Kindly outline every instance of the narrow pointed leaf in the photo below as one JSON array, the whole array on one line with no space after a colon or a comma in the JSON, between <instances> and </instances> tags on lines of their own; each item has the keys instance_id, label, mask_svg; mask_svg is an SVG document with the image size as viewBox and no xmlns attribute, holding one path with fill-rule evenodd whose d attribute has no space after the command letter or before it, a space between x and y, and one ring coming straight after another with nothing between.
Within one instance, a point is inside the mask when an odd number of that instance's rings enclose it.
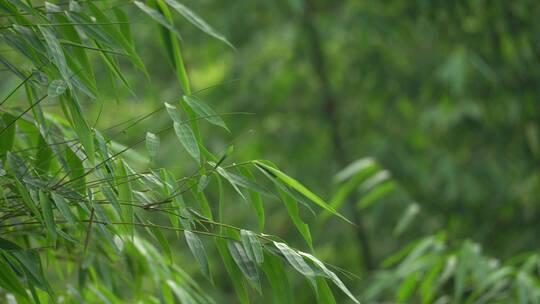
<instances>
[{"instance_id":1,"label":"narrow pointed leaf","mask_svg":"<svg viewBox=\"0 0 540 304\"><path fill-rule=\"evenodd\" d=\"M234 46L221 34L216 31L200 17L188 8L176 0L165 0L171 7L181 14L190 22L204 32L213 37L223 42L229 46L234 49Z\"/></svg>"},{"instance_id":2,"label":"narrow pointed leaf","mask_svg":"<svg viewBox=\"0 0 540 304\"><path fill-rule=\"evenodd\" d=\"M234 241L228 241L228 248L231 255L234 260L244 275L255 287L259 292L261 289L260 281L255 259L253 261L245 250L241 243Z\"/></svg>"},{"instance_id":3,"label":"narrow pointed leaf","mask_svg":"<svg viewBox=\"0 0 540 304\"><path fill-rule=\"evenodd\" d=\"M146 136L146 148L151 159L155 159L157 157L159 150L160 145L160 141L159 137L155 134L147 131Z\"/></svg>"},{"instance_id":4,"label":"narrow pointed leaf","mask_svg":"<svg viewBox=\"0 0 540 304\"><path fill-rule=\"evenodd\" d=\"M189 231L184 231L184 235L189 248L199 264L202 272L210 281L211 279L211 275L208 262L207 257L206 251L202 242L198 236L193 233Z\"/></svg>"},{"instance_id":5,"label":"narrow pointed leaf","mask_svg":"<svg viewBox=\"0 0 540 304\"><path fill-rule=\"evenodd\" d=\"M191 128L187 124L175 122L174 127L175 132L181 143L186 150L196 161L200 163L200 151L194 134Z\"/></svg>"},{"instance_id":6,"label":"narrow pointed leaf","mask_svg":"<svg viewBox=\"0 0 540 304\"><path fill-rule=\"evenodd\" d=\"M242 229L240 234L241 236L241 240L244 250L248 255L251 260L256 262L259 265L263 263L264 259L263 251L262 246L256 235L252 232L247 230Z\"/></svg>"},{"instance_id":7,"label":"narrow pointed leaf","mask_svg":"<svg viewBox=\"0 0 540 304\"><path fill-rule=\"evenodd\" d=\"M228 131L229 131L225 123L220 116L215 113L210 107L200 101L194 96L188 96L184 95L183 99L196 114L200 117L215 125L223 128Z\"/></svg>"},{"instance_id":8,"label":"narrow pointed leaf","mask_svg":"<svg viewBox=\"0 0 540 304\"><path fill-rule=\"evenodd\" d=\"M275 176L282 182L293 189L297 191L316 204L322 208L341 218L342 219L347 222L354 225L353 223L338 212L332 207L319 197L315 194L309 190L299 182L281 171L263 162L259 161L253 162L258 166L271 173Z\"/></svg>"}]
</instances>

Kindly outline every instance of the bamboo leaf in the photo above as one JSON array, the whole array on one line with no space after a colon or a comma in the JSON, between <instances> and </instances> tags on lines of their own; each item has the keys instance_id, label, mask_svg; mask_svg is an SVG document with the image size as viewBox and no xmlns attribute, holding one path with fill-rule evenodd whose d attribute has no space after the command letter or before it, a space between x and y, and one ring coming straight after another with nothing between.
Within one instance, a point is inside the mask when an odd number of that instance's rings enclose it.
<instances>
[{"instance_id":1,"label":"bamboo leaf","mask_svg":"<svg viewBox=\"0 0 540 304\"><path fill-rule=\"evenodd\" d=\"M213 37L223 42L229 46L234 49L234 46L221 34L216 31L208 24L201 18L196 14L185 6L176 0L165 0L170 6L186 18L190 22L204 32Z\"/></svg>"},{"instance_id":2,"label":"bamboo leaf","mask_svg":"<svg viewBox=\"0 0 540 304\"><path fill-rule=\"evenodd\" d=\"M199 180L197 187L197 191L200 192L204 191L205 187L206 188L210 181L209 177L206 175L202 175Z\"/></svg>"},{"instance_id":3,"label":"bamboo leaf","mask_svg":"<svg viewBox=\"0 0 540 304\"><path fill-rule=\"evenodd\" d=\"M168 114L174 123L182 123L180 116L177 109L174 105L168 104L170 103L164 102L165 108Z\"/></svg>"},{"instance_id":4,"label":"bamboo leaf","mask_svg":"<svg viewBox=\"0 0 540 304\"><path fill-rule=\"evenodd\" d=\"M39 197L42 209L43 216L45 221L45 225L47 229L48 233L48 235L51 239L52 242L55 243L57 239L57 233L56 228L53 211L52 207L52 203L50 199L44 192L40 191L39 193Z\"/></svg>"},{"instance_id":5,"label":"bamboo leaf","mask_svg":"<svg viewBox=\"0 0 540 304\"><path fill-rule=\"evenodd\" d=\"M250 198L250 202L255 210L257 215L258 224L260 231L264 231L265 221L265 213L263 203L260 194L260 192L250 187L248 190ZM251 183L255 184L255 179L253 175L249 169L241 167L240 171L245 177L244 179L249 181Z\"/></svg>"},{"instance_id":6,"label":"bamboo leaf","mask_svg":"<svg viewBox=\"0 0 540 304\"><path fill-rule=\"evenodd\" d=\"M159 152L160 142L160 138L155 134L147 131L146 136L146 148L151 159L155 159L157 156Z\"/></svg>"},{"instance_id":7,"label":"bamboo leaf","mask_svg":"<svg viewBox=\"0 0 540 304\"><path fill-rule=\"evenodd\" d=\"M199 164L201 160L200 155L200 151L194 134L192 130L188 125L182 123L174 122L174 128L175 132L181 143L188 153L189 153Z\"/></svg>"},{"instance_id":8,"label":"bamboo leaf","mask_svg":"<svg viewBox=\"0 0 540 304\"><path fill-rule=\"evenodd\" d=\"M243 283L243 277L242 272L237 265L231 256L228 249L227 241L221 238L215 237L214 240L219 253L223 261L225 267L233 285L240 302L243 304L249 303L248 293L244 284Z\"/></svg>"},{"instance_id":9,"label":"bamboo leaf","mask_svg":"<svg viewBox=\"0 0 540 304\"><path fill-rule=\"evenodd\" d=\"M185 238L189 248L199 264L202 272L207 278L208 280L212 281L212 279L209 267L206 251L202 242L198 236L191 232L186 230L184 233Z\"/></svg>"},{"instance_id":10,"label":"bamboo leaf","mask_svg":"<svg viewBox=\"0 0 540 304\"><path fill-rule=\"evenodd\" d=\"M354 225L352 222L339 213L332 207L316 195L309 190L299 182L287 175L281 171L270 165L261 161L254 161L255 165L269 172L282 182L293 189L297 191L325 210L326 210L339 217L345 221L349 223Z\"/></svg>"},{"instance_id":11,"label":"bamboo leaf","mask_svg":"<svg viewBox=\"0 0 540 304\"><path fill-rule=\"evenodd\" d=\"M252 260L242 245L242 244L236 241L228 241L227 245L230 253L233 259L236 263L244 275L255 287L260 293L261 290L261 286L258 272L255 260Z\"/></svg>"},{"instance_id":12,"label":"bamboo leaf","mask_svg":"<svg viewBox=\"0 0 540 304\"><path fill-rule=\"evenodd\" d=\"M58 210L63 217L71 224L76 224L77 220L76 218L71 211L71 210L66 200L62 197L54 193L52 193L52 198Z\"/></svg>"},{"instance_id":13,"label":"bamboo leaf","mask_svg":"<svg viewBox=\"0 0 540 304\"><path fill-rule=\"evenodd\" d=\"M355 303L359 303L359 302L356 298L348 289L345 285L334 272L330 271L323 262L322 262L314 256L310 254L303 252L299 252L300 255L307 258L313 262L325 275L327 277L338 287Z\"/></svg>"},{"instance_id":14,"label":"bamboo leaf","mask_svg":"<svg viewBox=\"0 0 540 304\"><path fill-rule=\"evenodd\" d=\"M256 262L257 266L263 264L264 258L262 246L258 239L254 233L250 231L242 229L240 234L241 236L241 241L245 251L248 255L251 260Z\"/></svg>"},{"instance_id":15,"label":"bamboo leaf","mask_svg":"<svg viewBox=\"0 0 540 304\"><path fill-rule=\"evenodd\" d=\"M24 299L29 303L31 302L25 289L18 278L13 270L10 266L4 259L4 258L0 256L0 285L5 289L16 294Z\"/></svg>"},{"instance_id":16,"label":"bamboo leaf","mask_svg":"<svg viewBox=\"0 0 540 304\"><path fill-rule=\"evenodd\" d=\"M142 11L151 18L158 23L174 34L178 39L181 39L181 36L178 31L174 28L173 24L166 20L164 16L158 11L148 6L142 2L138 1L134 1L133 3Z\"/></svg>"},{"instance_id":17,"label":"bamboo leaf","mask_svg":"<svg viewBox=\"0 0 540 304\"><path fill-rule=\"evenodd\" d=\"M280 258L266 252L264 254L264 261L262 265L262 268L270 284L273 291L274 303L278 304L283 303L294 303L293 298L291 290L287 276Z\"/></svg>"},{"instance_id":18,"label":"bamboo leaf","mask_svg":"<svg viewBox=\"0 0 540 304\"><path fill-rule=\"evenodd\" d=\"M313 247L312 239L309 227L300 217L298 206L297 202L289 195L285 192L280 189L278 189L281 199L286 208L290 218L295 226L307 243L311 250Z\"/></svg>"},{"instance_id":19,"label":"bamboo leaf","mask_svg":"<svg viewBox=\"0 0 540 304\"><path fill-rule=\"evenodd\" d=\"M274 241L273 243L276 248L280 251L291 266L296 270L303 275L307 277L315 277L316 275L313 269L307 264L299 253L292 249L285 243L279 242Z\"/></svg>"},{"instance_id":20,"label":"bamboo leaf","mask_svg":"<svg viewBox=\"0 0 540 304\"><path fill-rule=\"evenodd\" d=\"M215 125L223 128L228 131L230 131L221 117L214 112L210 107L200 101L194 96L189 96L183 95L183 99L196 114L200 117Z\"/></svg>"}]
</instances>

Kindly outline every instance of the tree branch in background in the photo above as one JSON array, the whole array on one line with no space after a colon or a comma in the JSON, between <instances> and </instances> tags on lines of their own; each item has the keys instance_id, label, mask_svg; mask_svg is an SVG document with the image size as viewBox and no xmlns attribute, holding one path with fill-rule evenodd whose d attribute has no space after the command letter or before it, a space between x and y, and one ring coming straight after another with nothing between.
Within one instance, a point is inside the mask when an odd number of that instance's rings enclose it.
<instances>
[{"instance_id":1,"label":"tree branch in background","mask_svg":"<svg viewBox=\"0 0 540 304\"><path fill-rule=\"evenodd\" d=\"M347 155L342 135L339 128L339 120L337 114L337 106L336 97L329 82L325 56L319 32L314 22L316 11L315 5L313 0L305 0L302 16L302 28L308 43L308 49L311 65L316 75L322 100L322 105L323 115L328 123L333 146L333 157L341 168L346 166L350 160ZM356 236L361 246L364 268L368 271L374 270L373 261L370 243L368 237L361 215L352 208L353 221L357 224L356 232ZM350 201L356 202L357 198L354 192L350 197Z\"/></svg>"}]
</instances>

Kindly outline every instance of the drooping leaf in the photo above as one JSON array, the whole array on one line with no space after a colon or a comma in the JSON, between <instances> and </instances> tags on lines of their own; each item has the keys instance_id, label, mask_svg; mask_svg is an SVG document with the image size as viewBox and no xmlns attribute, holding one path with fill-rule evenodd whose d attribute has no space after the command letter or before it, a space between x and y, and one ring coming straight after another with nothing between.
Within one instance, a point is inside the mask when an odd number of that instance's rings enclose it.
<instances>
[{"instance_id":1,"label":"drooping leaf","mask_svg":"<svg viewBox=\"0 0 540 304\"><path fill-rule=\"evenodd\" d=\"M233 259L236 263L244 275L255 287L260 293L261 290L261 285L257 267L256 265L256 261L251 259L240 242L234 241L228 241L227 245L230 253Z\"/></svg>"},{"instance_id":2,"label":"drooping leaf","mask_svg":"<svg viewBox=\"0 0 540 304\"><path fill-rule=\"evenodd\" d=\"M52 198L57 208L60 213L69 223L73 225L77 222L77 220L73 213L72 213L67 201L62 197L55 193L52 193Z\"/></svg>"},{"instance_id":3,"label":"drooping leaf","mask_svg":"<svg viewBox=\"0 0 540 304\"><path fill-rule=\"evenodd\" d=\"M301 218L300 216L297 202L287 193L278 188L279 195L282 201L286 208L290 218L295 226L302 236L307 243L310 248L313 249L312 239L309 227Z\"/></svg>"},{"instance_id":4,"label":"drooping leaf","mask_svg":"<svg viewBox=\"0 0 540 304\"><path fill-rule=\"evenodd\" d=\"M159 150L160 145L160 141L159 137L155 134L147 131L146 136L146 148L151 159L155 159L157 157Z\"/></svg>"},{"instance_id":5,"label":"drooping leaf","mask_svg":"<svg viewBox=\"0 0 540 304\"><path fill-rule=\"evenodd\" d=\"M48 235L53 243L55 243L57 238L57 234L53 211L52 207L52 203L50 199L44 192L40 191L39 193L39 197L42 209L43 216L45 221L45 225L47 229L48 233Z\"/></svg>"},{"instance_id":6,"label":"drooping leaf","mask_svg":"<svg viewBox=\"0 0 540 304\"><path fill-rule=\"evenodd\" d=\"M246 304L249 303L248 293L247 292L246 287L243 282L244 282L242 272L237 265L231 256L228 249L227 241L221 238L215 237L214 240L219 253L223 261L225 267L233 285L238 298L242 304Z\"/></svg>"},{"instance_id":7,"label":"drooping leaf","mask_svg":"<svg viewBox=\"0 0 540 304\"><path fill-rule=\"evenodd\" d=\"M262 161L254 161L255 165L269 172L282 182L288 186L294 189L319 206L324 209L339 217L345 221L349 223L354 224L352 222L339 213L332 207L296 180L290 177L281 171L270 165Z\"/></svg>"},{"instance_id":8,"label":"drooping leaf","mask_svg":"<svg viewBox=\"0 0 540 304\"><path fill-rule=\"evenodd\" d=\"M249 191L250 201L257 214L258 224L260 231L264 231L265 223L265 213L263 203L260 194L260 192L250 187L248 190ZM244 175L246 180L248 180L255 185L255 179L251 171L247 168L240 168L240 172Z\"/></svg>"},{"instance_id":9,"label":"drooping leaf","mask_svg":"<svg viewBox=\"0 0 540 304\"><path fill-rule=\"evenodd\" d=\"M273 297L273 301L275 304L286 303L293 303L293 298L291 290L287 276L280 258L266 252L264 254L264 261L262 265L262 268L270 284L273 291L272 295Z\"/></svg>"},{"instance_id":10,"label":"drooping leaf","mask_svg":"<svg viewBox=\"0 0 540 304\"><path fill-rule=\"evenodd\" d=\"M210 178L206 175L202 175L199 180L199 181L197 185L197 191L200 192L204 191L205 187L206 188L210 181Z\"/></svg>"},{"instance_id":11,"label":"drooping leaf","mask_svg":"<svg viewBox=\"0 0 540 304\"><path fill-rule=\"evenodd\" d=\"M200 155L200 151L194 134L191 128L187 124L175 122L174 127L175 132L181 143L188 153L189 153L199 164L201 160Z\"/></svg>"},{"instance_id":12,"label":"drooping leaf","mask_svg":"<svg viewBox=\"0 0 540 304\"><path fill-rule=\"evenodd\" d=\"M286 244L281 242L275 242L274 240L273 244L281 253L290 265L296 270L303 275L307 277L315 277L316 273L314 271L304 260L300 254Z\"/></svg>"},{"instance_id":13,"label":"drooping leaf","mask_svg":"<svg viewBox=\"0 0 540 304\"><path fill-rule=\"evenodd\" d=\"M242 229L240 233L241 237L241 241L245 251L248 255L251 260L256 262L257 265L261 265L264 260L263 249L261 244L257 237L253 232L246 230Z\"/></svg>"},{"instance_id":14,"label":"drooping leaf","mask_svg":"<svg viewBox=\"0 0 540 304\"><path fill-rule=\"evenodd\" d=\"M177 30L175 29L173 24L166 20L164 16L158 11L148 6L142 2L138 1L134 1L133 3L142 11L150 17L155 21L167 29L172 33L179 39L181 39L181 36Z\"/></svg>"},{"instance_id":15,"label":"drooping leaf","mask_svg":"<svg viewBox=\"0 0 540 304\"><path fill-rule=\"evenodd\" d=\"M313 262L315 266L316 266L338 287L355 303L359 303L359 302L356 298L334 272L330 271L323 262L322 262L314 256L310 254L303 252L299 252L300 255L307 258Z\"/></svg>"},{"instance_id":16,"label":"drooping leaf","mask_svg":"<svg viewBox=\"0 0 540 304\"><path fill-rule=\"evenodd\" d=\"M199 237L192 232L185 230L184 234L187 244L198 263L200 267L203 274L211 281L212 279L209 267L206 251L202 242Z\"/></svg>"},{"instance_id":17,"label":"drooping leaf","mask_svg":"<svg viewBox=\"0 0 540 304\"><path fill-rule=\"evenodd\" d=\"M218 114L217 114L208 106L202 102L192 95L191 96L183 95L183 99L196 114L200 117L215 125L223 128L228 131L229 131L225 123Z\"/></svg>"},{"instance_id":18,"label":"drooping leaf","mask_svg":"<svg viewBox=\"0 0 540 304\"><path fill-rule=\"evenodd\" d=\"M215 30L201 18L196 14L188 8L176 0L165 0L168 4L181 14L190 22L204 32L213 37L223 42L229 46L234 49L234 47L223 35L219 33Z\"/></svg>"}]
</instances>

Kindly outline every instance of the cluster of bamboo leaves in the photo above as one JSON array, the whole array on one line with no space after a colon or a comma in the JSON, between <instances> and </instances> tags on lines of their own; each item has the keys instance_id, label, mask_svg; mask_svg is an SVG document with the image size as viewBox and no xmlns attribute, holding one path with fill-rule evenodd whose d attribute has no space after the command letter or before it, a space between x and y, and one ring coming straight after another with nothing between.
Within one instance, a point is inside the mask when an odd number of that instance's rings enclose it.
<instances>
[{"instance_id":1,"label":"cluster of bamboo leaves","mask_svg":"<svg viewBox=\"0 0 540 304\"><path fill-rule=\"evenodd\" d=\"M367 303L378 303L385 301L400 303L538 303L540 299L540 282L538 275L540 268L540 256L536 253L525 253L511 258L506 261L498 260L483 253L481 245L469 240L455 244L449 241L444 232L419 239L398 250L382 261L376 270L365 282L361 297ZM386 170L373 158L363 158L349 164L333 177L337 188L330 202L333 207L340 208L347 197L356 192L360 198L354 206L362 210L380 202L383 197L400 192L405 192L391 176L390 172ZM407 202L393 229L393 235L399 237L404 233L419 215L421 210L418 204L413 202L406 193L401 193L400 197ZM324 213L322 219L331 213Z\"/></svg>"},{"instance_id":2,"label":"cluster of bamboo leaves","mask_svg":"<svg viewBox=\"0 0 540 304\"><path fill-rule=\"evenodd\" d=\"M182 56L182 40L173 19L182 16L204 32L230 45L228 41L193 12L176 0L128 1L69 1L49 2L18 0L0 0L0 37L2 45L14 51L8 55L0 54L0 60L10 77L18 78L18 85L3 94L0 105L0 288L4 298L21 303L33 302L82 301L120 303L142 299L150 303L205 303L214 301L174 260L168 234L183 237L202 273L212 282L212 265L224 265L240 302L247 303L252 290L261 294L267 284L276 303L294 302L285 270L286 264L307 279L320 303L335 303L328 281L332 283L353 301L358 301L331 268L310 253L296 250L279 238L265 233L264 199L273 198L282 201L291 219L313 252L313 245L309 227L300 217L299 208L318 207L347 221L336 209L268 161L252 160L239 163L227 163L233 147L220 154L205 147L198 124L207 123L229 130L224 120L193 93ZM120 65L128 63L141 73L148 74L143 61L137 53L131 35L130 18L125 10L137 10L148 17L144 22L157 24L172 66L182 89L177 100L162 105L171 118L170 128L141 135L134 145L124 147L115 141L116 133L96 129L85 113L84 102L100 103L107 109L100 92L104 82L116 89L133 90ZM135 170L122 156L138 144L145 144L151 159L159 152L161 134L170 131L176 134L187 155L193 159L196 169L179 178L165 168L150 168L143 172ZM224 187L232 187L240 199L253 206L258 222L258 232L226 224L222 215L224 206L236 204L222 200ZM209 260L206 247L212 242L221 257L221 262ZM209 201L206 193L211 183L217 185L219 201ZM97 81L95 64L104 66L106 73L105 81ZM48 111L42 106L45 102L56 105L59 111ZM120 123L117 127L129 128L141 120ZM23 102L14 100L23 95Z\"/></svg>"},{"instance_id":3,"label":"cluster of bamboo leaves","mask_svg":"<svg viewBox=\"0 0 540 304\"><path fill-rule=\"evenodd\" d=\"M450 247L443 232L433 236L426 237L400 250L382 262L381 268L370 281L369 285L362 297L368 302L378 299L389 299L401 303L409 302L420 303L538 303L540 299L540 283L538 279L538 270L540 266L540 258L537 253L527 253L512 258L504 263L497 259L484 255L480 245L471 241L466 241L458 246Z\"/></svg>"}]
</instances>

